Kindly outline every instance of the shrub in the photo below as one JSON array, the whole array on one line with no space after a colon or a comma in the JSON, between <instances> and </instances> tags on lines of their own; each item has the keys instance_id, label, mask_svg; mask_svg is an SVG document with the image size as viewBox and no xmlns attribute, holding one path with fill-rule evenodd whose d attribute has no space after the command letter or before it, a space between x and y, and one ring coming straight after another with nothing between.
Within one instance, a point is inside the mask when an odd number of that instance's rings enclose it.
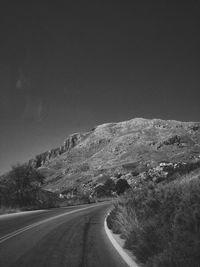
<instances>
[{"instance_id":1,"label":"shrub","mask_svg":"<svg viewBox=\"0 0 200 267\"><path fill-rule=\"evenodd\" d=\"M94 192L97 197L99 197L105 196L106 193L104 184L99 184L95 187Z\"/></svg>"},{"instance_id":2,"label":"shrub","mask_svg":"<svg viewBox=\"0 0 200 267\"><path fill-rule=\"evenodd\" d=\"M105 192L105 193L107 196L111 195L111 194L115 189L115 182L110 178L108 178L104 184Z\"/></svg>"},{"instance_id":3,"label":"shrub","mask_svg":"<svg viewBox=\"0 0 200 267\"><path fill-rule=\"evenodd\" d=\"M112 196L113 191L115 191L115 183L111 178L107 178L107 180L103 184L101 183L96 186L94 191L96 196L98 196L96 197Z\"/></svg>"},{"instance_id":4,"label":"shrub","mask_svg":"<svg viewBox=\"0 0 200 267\"><path fill-rule=\"evenodd\" d=\"M200 246L200 176L195 179L192 179L175 181L165 185L158 185L155 187L144 186L136 189L127 191L127 193L121 197L115 205L113 210L108 218L108 225L116 233L120 233L125 240L125 246L133 252L139 261L147 266L154 267L173 267L199 266L200 260L199 250Z\"/></svg>"},{"instance_id":5,"label":"shrub","mask_svg":"<svg viewBox=\"0 0 200 267\"><path fill-rule=\"evenodd\" d=\"M128 188L130 188L129 184L128 183L125 179L119 179L116 184L116 185L115 189L117 194L120 195L124 193Z\"/></svg>"}]
</instances>

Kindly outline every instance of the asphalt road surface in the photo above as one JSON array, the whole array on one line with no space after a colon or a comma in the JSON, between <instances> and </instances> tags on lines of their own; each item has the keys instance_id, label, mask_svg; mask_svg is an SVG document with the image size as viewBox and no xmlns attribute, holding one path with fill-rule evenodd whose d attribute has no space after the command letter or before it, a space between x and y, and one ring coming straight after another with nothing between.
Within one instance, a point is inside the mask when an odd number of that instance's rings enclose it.
<instances>
[{"instance_id":1,"label":"asphalt road surface","mask_svg":"<svg viewBox=\"0 0 200 267\"><path fill-rule=\"evenodd\" d=\"M127 266L121 258L108 239L105 233L103 224L106 213L110 206L109 202L104 204L86 205L77 207L53 209L51 210L7 216L0 216L0 267L13 266L34 267L54 267L58 266L67 267L123 267Z\"/></svg>"}]
</instances>

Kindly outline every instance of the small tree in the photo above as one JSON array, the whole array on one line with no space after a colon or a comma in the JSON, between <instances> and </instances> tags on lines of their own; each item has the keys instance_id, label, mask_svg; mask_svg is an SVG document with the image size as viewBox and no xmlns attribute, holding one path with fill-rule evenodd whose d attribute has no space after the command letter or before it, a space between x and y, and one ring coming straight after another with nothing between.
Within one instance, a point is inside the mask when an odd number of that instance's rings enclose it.
<instances>
[{"instance_id":1,"label":"small tree","mask_svg":"<svg viewBox=\"0 0 200 267\"><path fill-rule=\"evenodd\" d=\"M17 165L12 167L12 169L9 174L8 176L7 185L7 192L8 192L11 203L12 204L22 206L26 206L35 204L37 197L38 191L40 187L44 180L44 176L42 175L34 168L30 165L26 164L21 165L19 164Z\"/></svg>"},{"instance_id":2,"label":"small tree","mask_svg":"<svg viewBox=\"0 0 200 267\"><path fill-rule=\"evenodd\" d=\"M105 192L105 194L109 196L109 195L113 194L112 193L115 189L115 182L110 178L108 178L104 184Z\"/></svg>"},{"instance_id":3,"label":"small tree","mask_svg":"<svg viewBox=\"0 0 200 267\"><path fill-rule=\"evenodd\" d=\"M130 186L126 180L124 179L119 179L116 184L116 185L115 189L117 194L119 195L123 193L129 188L130 188Z\"/></svg>"}]
</instances>

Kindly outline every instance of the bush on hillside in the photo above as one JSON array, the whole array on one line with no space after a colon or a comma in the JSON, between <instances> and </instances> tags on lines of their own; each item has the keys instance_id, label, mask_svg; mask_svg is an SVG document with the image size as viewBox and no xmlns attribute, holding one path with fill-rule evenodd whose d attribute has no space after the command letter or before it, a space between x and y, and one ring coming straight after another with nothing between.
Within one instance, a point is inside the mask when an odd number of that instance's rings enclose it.
<instances>
[{"instance_id":1,"label":"bush on hillside","mask_svg":"<svg viewBox=\"0 0 200 267\"><path fill-rule=\"evenodd\" d=\"M111 195L114 190L115 192L115 186L116 188L115 182L110 178L108 178L104 184L105 191L105 195L110 196Z\"/></svg>"},{"instance_id":2,"label":"bush on hillside","mask_svg":"<svg viewBox=\"0 0 200 267\"><path fill-rule=\"evenodd\" d=\"M97 184L95 188L94 189L94 195L97 197L108 197L112 196L115 191L116 186L114 180L109 177L104 183L101 183Z\"/></svg>"},{"instance_id":3,"label":"bush on hillside","mask_svg":"<svg viewBox=\"0 0 200 267\"><path fill-rule=\"evenodd\" d=\"M94 191L94 195L99 198L100 197L104 197L106 194L106 192L104 184L99 184L95 187Z\"/></svg>"},{"instance_id":4,"label":"bush on hillside","mask_svg":"<svg viewBox=\"0 0 200 267\"><path fill-rule=\"evenodd\" d=\"M130 188L130 186L127 181L128 180L120 178L117 182L115 188L116 193L119 195L123 194L126 190Z\"/></svg>"}]
</instances>

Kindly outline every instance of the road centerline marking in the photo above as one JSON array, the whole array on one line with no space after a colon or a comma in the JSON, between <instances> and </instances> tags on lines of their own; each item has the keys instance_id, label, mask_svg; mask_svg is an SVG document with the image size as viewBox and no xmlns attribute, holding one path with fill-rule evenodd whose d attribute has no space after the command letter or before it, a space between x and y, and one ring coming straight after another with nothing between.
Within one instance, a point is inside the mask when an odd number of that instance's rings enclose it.
<instances>
[{"instance_id":1,"label":"road centerline marking","mask_svg":"<svg viewBox=\"0 0 200 267\"><path fill-rule=\"evenodd\" d=\"M11 238L24 232L35 227L40 225L51 221L65 216L71 214L88 209L89 209L100 206L104 205L105 203L101 204L95 205L92 206L79 209L78 209L61 214L48 218L38 222L32 224L16 230L16 231L10 233L0 238L0 244Z\"/></svg>"}]
</instances>

